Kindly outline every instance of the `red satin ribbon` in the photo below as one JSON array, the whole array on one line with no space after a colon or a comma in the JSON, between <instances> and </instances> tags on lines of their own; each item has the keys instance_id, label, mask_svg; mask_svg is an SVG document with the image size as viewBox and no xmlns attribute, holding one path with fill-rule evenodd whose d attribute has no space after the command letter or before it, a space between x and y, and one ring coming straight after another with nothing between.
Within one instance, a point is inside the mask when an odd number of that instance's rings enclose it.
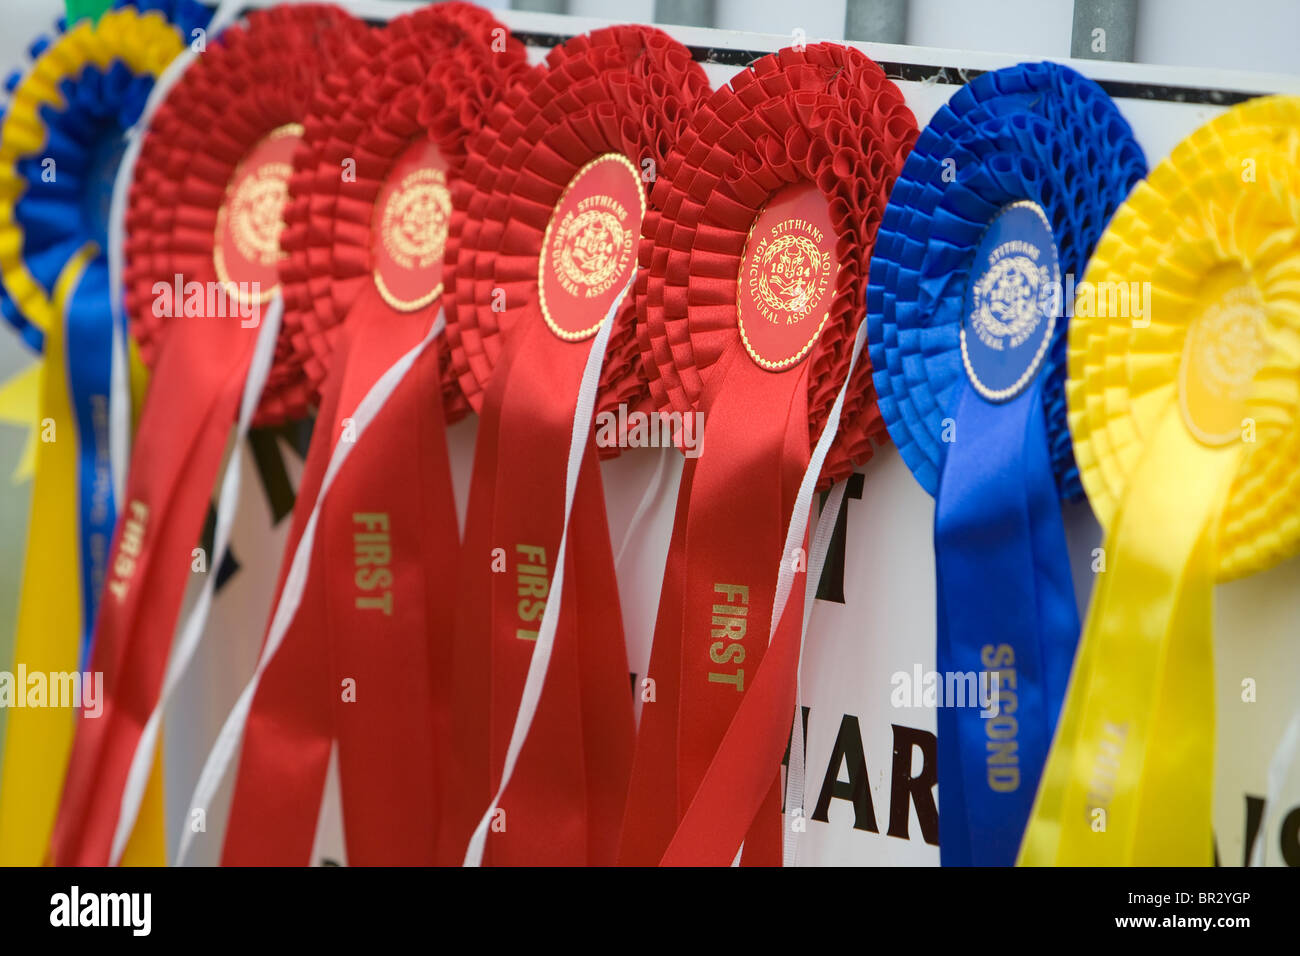
<instances>
[{"instance_id":1,"label":"red satin ribbon","mask_svg":"<svg viewBox=\"0 0 1300 956\"><path fill-rule=\"evenodd\" d=\"M308 857L332 744L338 740L346 851L351 864L432 863L438 815L435 781L440 764L435 729L444 722L446 628L451 620L459 543L445 447L444 414L460 415L468 406L445 367L446 352L436 343L426 349L366 432L324 503L304 600L253 701L225 846L225 862L299 863ZM406 150L427 135L447 162L449 185L458 188L466 138L477 129L494 98L529 80L523 46L511 37L498 49L495 19L471 4L445 3L391 20L348 73L332 77L306 125L311 154L298 157L286 237L291 360L322 387L322 406L295 515L296 529L305 524L330 453L340 439L342 421L392 362L422 339L447 296L414 313L394 309L376 292L374 243L378 202ZM300 669L314 682L311 688L292 687L273 675ZM340 167L354 162L356 183L340 181ZM343 680L355 681L356 701L346 700ZM446 254L454 262L458 243L452 235ZM290 801L266 796L283 791L294 795Z\"/></svg>"},{"instance_id":2,"label":"red satin ribbon","mask_svg":"<svg viewBox=\"0 0 1300 956\"><path fill-rule=\"evenodd\" d=\"M683 478L648 676L656 681L656 702L643 706L635 780L623 830L620 862L636 865L656 864L698 790L745 694L750 693L765 653L786 524L808 456L805 365L777 374L758 368L738 344L720 359L700 402L706 424L704 452ZM769 787L761 791L770 814L745 818L756 821L746 841L742 864L769 865L780 862L778 756L768 767ZM733 802L725 796L715 804L716 818L731 818ZM800 599L793 594L787 614L799 614ZM676 781L672 791L663 782Z\"/></svg>"},{"instance_id":3,"label":"red satin ribbon","mask_svg":"<svg viewBox=\"0 0 1300 956\"><path fill-rule=\"evenodd\" d=\"M610 864L631 761L634 729L625 647L598 461L593 443L584 458L570 522L572 538L565 599L548 678L530 738L500 805L506 811L507 829L489 842L495 863ZM499 456L493 496L495 539L509 557L509 572L493 575L491 652L493 673L491 763L495 792L529 665L542 605L519 592L547 586L563 531L564 476L579 384L589 345L566 343L554 336L538 316L518 329L521 360L513 361L505 389L499 444L509 454Z\"/></svg>"},{"instance_id":4,"label":"red satin ribbon","mask_svg":"<svg viewBox=\"0 0 1300 956\"><path fill-rule=\"evenodd\" d=\"M340 471L322 508L315 554L304 600L255 697L244 742L223 857L226 864L304 862L309 856L332 741L339 740L340 778L349 863L360 865L427 864L433 860L436 813L434 731L436 688L443 668L434 661L440 645L434 624L451 619L459 539L445 441L438 352L430 346L422 355L359 440L363 443ZM372 288L357 301L338 350L339 372L327 387L295 513L292 554L316 497L328 458L342 436L342 409L353 410L384 370L423 338L439 307L395 315ZM355 681L355 700L348 700L342 681ZM297 803L267 793L292 793Z\"/></svg>"},{"instance_id":5,"label":"red satin ribbon","mask_svg":"<svg viewBox=\"0 0 1300 956\"><path fill-rule=\"evenodd\" d=\"M154 375L142 414L127 485L124 516L115 536L105 599L101 605L92 669L105 673L105 709L98 720L80 720L50 851L55 864L107 864L128 769L145 724L159 697L174 629L214 483L241 396L258 331L240 326L241 316L183 315L158 322L156 281L171 286L177 274L206 288L218 280L213 258L219 207L228 201L227 186L240 163L268 133L299 118L319 74L364 26L337 8L312 4L252 13L244 26L231 27L177 84L158 113L142 149L128 222L128 312ZM260 407L258 422L273 420L281 405Z\"/></svg>"},{"instance_id":6,"label":"red satin ribbon","mask_svg":"<svg viewBox=\"0 0 1300 956\"><path fill-rule=\"evenodd\" d=\"M452 671L455 706L444 862L460 863L471 831L496 790L549 587L563 529L564 476L578 386L590 343L567 343L552 334L537 314L508 341L484 399L470 495ZM593 446L584 459L570 523L572 538L564 604L547 682L530 737L501 804L506 825L488 843L484 861L499 865L611 863L632 752L633 726L626 657L598 461ZM494 548L505 549L505 572L492 570Z\"/></svg>"},{"instance_id":7,"label":"red satin ribbon","mask_svg":"<svg viewBox=\"0 0 1300 956\"><path fill-rule=\"evenodd\" d=\"M799 628L790 639L787 622L802 620L803 591L791 593L776 643L768 644L778 567L797 556L782 553L787 526L815 435L842 380L861 301L871 240L893 176L916 132L900 96L876 66L854 50L818 45L764 57L701 108L670 164L661 222L654 224L655 254L646 288L647 320L642 340L652 390L662 407L704 413L703 455L688 467L679 501L649 673L658 683L657 701L644 706L619 862L726 865L744 841L742 864L779 864L781 856L779 763L790 732ZM819 337L795 366L775 373L754 363L746 348L776 348L764 361L794 354L767 325L754 328L770 346L743 343L736 322L743 246L775 232L752 224L785 186L801 182L817 185L832 223L840 269ZM869 388L853 406L825 470L831 477L870 455L872 437L882 432Z\"/></svg>"},{"instance_id":8,"label":"red satin ribbon","mask_svg":"<svg viewBox=\"0 0 1300 956\"><path fill-rule=\"evenodd\" d=\"M455 322L452 337L466 390L482 409L471 491L453 666L455 699L448 726L455 759L440 859L457 864L498 783L534 645L527 634L537 629L563 531L564 479L576 399L591 340L564 342L543 323L538 300L538 262L544 230L563 187L585 162L606 153L658 160L706 83L687 51L657 31L620 26L574 39L548 56L546 79L478 150L483 160L479 192L470 198L463 247L473 244L479 255L461 258L455 287L472 286L477 309ZM531 863L612 864L632 754L633 712L619 606L596 451L589 446L581 471L571 518L564 601L545 689L511 784L503 796L504 828L490 830L484 860L500 864ZM600 406L634 400L641 389L627 304L620 310L602 378ZM492 548L503 548L508 563L501 574L492 571ZM508 314L497 316L492 306L503 293Z\"/></svg>"},{"instance_id":9,"label":"red satin ribbon","mask_svg":"<svg viewBox=\"0 0 1300 956\"><path fill-rule=\"evenodd\" d=\"M326 600L320 568L324 559L323 537L318 535L302 602L277 653L264 672L245 727L223 848L222 865L296 865L309 861L317 825L316 813L306 810L320 805L334 738L332 676L329 659L320 646ZM298 505L317 499L334 443L315 439L310 445L297 496L285 554L294 554L310 516L310 508ZM326 384L317 416L318 427L338 422L343 376L335 376ZM279 602L289 561L282 563L272 614ZM340 363L346 362L346 340L335 355Z\"/></svg>"},{"instance_id":10,"label":"red satin ribbon","mask_svg":"<svg viewBox=\"0 0 1300 956\"><path fill-rule=\"evenodd\" d=\"M438 659L447 645L439 627L452 619L459 538L446 444L437 349L427 348L368 428L359 447L341 471L322 512L325 549L326 622L332 664L344 823L350 864L428 864L433 862L436 818L434 729L436 688L446 666ZM348 378L370 384L404 352L417 345L436 315L437 305L395 320L388 309L376 309L358 323L350 351ZM355 680L356 700L346 700L341 683Z\"/></svg>"},{"instance_id":11,"label":"red satin ribbon","mask_svg":"<svg viewBox=\"0 0 1300 956\"><path fill-rule=\"evenodd\" d=\"M201 534L211 492L240 399L255 336L232 320L194 319L159 357L142 414L128 479L123 516L114 537L107 590L101 606L91 670L103 671L106 693L101 717L79 721L52 844L54 865L107 865L129 763L160 690L174 628L191 570L192 551Z\"/></svg>"}]
</instances>

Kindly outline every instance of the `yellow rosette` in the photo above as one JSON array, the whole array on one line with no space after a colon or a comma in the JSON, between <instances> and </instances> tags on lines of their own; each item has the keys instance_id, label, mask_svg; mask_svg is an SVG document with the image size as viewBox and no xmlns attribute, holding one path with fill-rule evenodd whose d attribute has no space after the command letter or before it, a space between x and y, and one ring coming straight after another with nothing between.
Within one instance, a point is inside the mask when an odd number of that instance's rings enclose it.
<instances>
[{"instance_id":1,"label":"yellow rosette","mask_svg":"<svg viewBox=\"0 0 1300 956\"><path fill-rule=\"evenodd\" d=\"M1233 108L1185 139L1118 210L1094 254L1076 300L1069 336L1069 418L1084 488L1105 529L1104 572L1099 573L1060 723L1018 860L1025 865L1211 865L1214 750L1213 584L1272 566L1300 549L1300 136L1300 97L1267 97Z\"/></svg>"},{"instance_id":2,"label":"yellow rosette","mask_svg":"<svg viewBox=\"0 0 1300 956\"><path fill-rule=\"evenodd\" d=\"M6 314L27 342L41 350L32 427L45 434L51 421L55 430L36 444L30 514L14 649L14 670L31 675L79 671L85 610L72 570L80 567L78 452L66 323L74 294L102 249L75 220L38 251L42 266L33 272L32 245L19 208L32 183L24 169L49 154L51 146L47 115L77 109L70 96L91 72L99 79L119 64L135 75L155 80L184 47L176 29L161 13L125 8L105 13L95 25L82 20L47 45L11 93L0 131L0 294L7 300ZM11 702L0 771L0 865L38 865L45 859L73 735L76 708L61 706L28 707ZM163 864L161 777L156 764L150 787L148 819L135 832L129 860L140 863ZM26 696L27 688L15 686L13 693ZM111 321L105 300L103 322Z\"/></svg>"}]
</instances>

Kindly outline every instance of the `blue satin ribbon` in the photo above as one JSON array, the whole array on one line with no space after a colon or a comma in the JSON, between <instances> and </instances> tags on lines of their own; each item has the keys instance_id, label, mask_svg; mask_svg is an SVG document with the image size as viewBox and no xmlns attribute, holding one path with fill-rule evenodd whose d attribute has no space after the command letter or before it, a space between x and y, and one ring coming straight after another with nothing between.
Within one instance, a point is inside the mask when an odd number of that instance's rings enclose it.
<instances>
[{"instance_id":1,"label":"blue satin ribbon","mask_svg":"<svg viewBox=\"0 0 1300 956\"><path fill-rule=\"evenodd\" d=\"M938 761L941 859L944 865L1012 865L1062 703L1079 627L1059 502L1082 494L1069 440L1064 397L1066 322L1059 316L1041 368L1022 393L998 404L977 393L962 362L961 331L977 247L992 220L1011 203L1029 199L1046 214L1063 274L1082 276L1087 258L1113 212L1147 167L1130 129L1104 91L1072 70L1052 64L1024 64L983 75L956 93L923 131L892 192L878 236L867 294L869 346L879 404L892 438L919 482L937 498L935 536L938 600L937 667L939 674L999 672L1007 682L1015 669L1015 737L994 737L978 706L939 709ZM990 769L1006 777L1009 762L990 765L991 754L1007 762L1012 739L1019 778L1013 790L991 787ZM997 654L1002 644L1014 655L1014 666Z\"/></svg>"},{"instance_id":2,"label":"blue satin ribbon","mask_svg":"<svg viewBox=\"0 0 1300 956\"><path fill-rule=\"evenodd\" d=\"M956 434L942 472L936 506L935 541L939 599L937 669L940 674L973 673L999 681L997 716L991 718L974 707L942 706L938 713L941 854L944 865L1008 865L1014 860L1059 714L1080 628L1066 548L1066 540L1049 457L1040 377L1032 387L1004 405L992 405L968 386L961 388L954 416ZM1015 762L990 760L1005 753ZM944 766L956 772L941 776Z\"/></svg>"},{"instance_id":3,"label":"blue satin ribbon","mask_svg":"<svg viewBox=\"0 0 1300 956\"><path fill-rule=\"evenodd\" d=\"M78 448L78 504L83 620L81 655L83 669L90 659L91 637L103 588L116 513L109 440L109 409L111 378L112 325L107 310L109 299L109 272L106 258L102 253L89 264L70 301L64 318L72 405L76 417Z\"/></svg>"},{"instance_id":4,"label":"blue satin ribbon","mask_svg":"<svg viewBox=\"0 0 1300 956\"><path fill-rule=\"evenodd\" d=\"M44 107L41 112L48 134L45 156L25 158L17 167L30 186L16 207L16 216L24 224L28 269L40 283L51 290L64 263L87 241L95 242L101 251L87 268L63 316L66 327L70 399L75 414L78 444L79 581L83 597L82 662L88 662L115 515L107 428L112 372L112 317L106 256L108 214L115 176L125 144L124 132L138 120L153 84L152 77L137 75L118 60L104 70L88 65L79 76L60 85L66 108ZM54 159L55 176L49 183L41 177L43 158Z\"/></svg>"}]
</instances>

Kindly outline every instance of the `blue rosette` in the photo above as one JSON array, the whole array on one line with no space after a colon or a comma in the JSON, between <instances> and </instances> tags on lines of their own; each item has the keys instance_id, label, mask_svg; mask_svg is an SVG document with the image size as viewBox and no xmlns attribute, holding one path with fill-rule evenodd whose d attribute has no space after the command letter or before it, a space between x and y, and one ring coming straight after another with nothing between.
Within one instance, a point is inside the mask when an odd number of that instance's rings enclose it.
<instances>
[{"instance_id":1,"label":"blue rosette","mask_svg":"<svg viewBox=\"0 0 1300 956\"><path fill-rule=\"evenodd\" d=\"M1027 63L984 74L954 94L923 131L894 188L880 228L867 293L869 349L880 408L890 434L919 483L934 496L945 454L944 427L959 386L966 380L960 341L965 292L983 232L1001 207L1022 199L1039 204L1050 222L1063 275L1082 276L1090 253L1113 213L1146 170L1146 162L1127 122L1101 87L1071 69L1052 63ZM1068 432L1064 386L1067 324L1057 322L1043 365L1043 399L1053 471L1062 497L1070 501L1083 495Z\"/></svg>"},{"instance_id":2,"label":"blue rosette","mask_svg":"<svg viewBox=\"0 0 1300 956\"><path fill-rule=\"evenodd\" d=\"M1067 318L1076 283L1111 216L1146 172L1145 159L1127 123L1099 86L1064 66L1039 62L986 73L956 93L922 132L897 181L882 220L867 291L869 349L881 415L910 470L936 500L934 540L937 582L938 759L941 861L945 865L1009 865L1014 862L1064 697L1080 628L1059 501L1082 497L1082 488L1070 441L1065 398Z\"/></svg>"},{"instance_id":3,"label":"blue rosette","mask_svg":"<svg viewBox=\"0 0 1300 956\"><path fill-rule=\"evenodd\" d=\"M4 185L14 206L4 239L12 245L22 267L14 271L10 261L0 288L0 313L34 351L41 352L49 305L61 272L87 241L105 250L113 184L125 146L125 134L140 118L156 77L147 65L170 60L171 54L159 55L157 22L165 22L184 45L211 20L213 9L197 0L117 0L105 26L57 21L53 34L36 38L27 49L32 63L5 78L6 100L0 118L0 155L4 155ZM144 22L150 25L138 36L126 36ZM132 49L114 49L120 39Z\"/></svg>"}]
</instances>

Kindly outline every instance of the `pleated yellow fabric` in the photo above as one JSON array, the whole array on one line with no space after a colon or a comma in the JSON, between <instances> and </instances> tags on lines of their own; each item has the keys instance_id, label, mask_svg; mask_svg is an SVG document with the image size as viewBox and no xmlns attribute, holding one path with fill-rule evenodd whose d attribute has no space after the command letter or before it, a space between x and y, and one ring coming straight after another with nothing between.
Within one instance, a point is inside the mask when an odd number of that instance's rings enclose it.
<instances>
[{"instance_id":1,"label":"pleated yellow fabric","mask_svg":"<svg viewBox=\"0 0 1300 956\"><path fill-rule=\"evenodd\" d=\"M1061 720L1018 860L1025 865L1211 865L1214 740L1213 583L1269 567L1300 548L1300 97L1267 97L1233 108L1192 134L1138 186L1113 219L1086 271L1070 326L1067 395L1074 445L1085 490L1107 532L1104 554Z\"/></svg>"}]
</instances>

